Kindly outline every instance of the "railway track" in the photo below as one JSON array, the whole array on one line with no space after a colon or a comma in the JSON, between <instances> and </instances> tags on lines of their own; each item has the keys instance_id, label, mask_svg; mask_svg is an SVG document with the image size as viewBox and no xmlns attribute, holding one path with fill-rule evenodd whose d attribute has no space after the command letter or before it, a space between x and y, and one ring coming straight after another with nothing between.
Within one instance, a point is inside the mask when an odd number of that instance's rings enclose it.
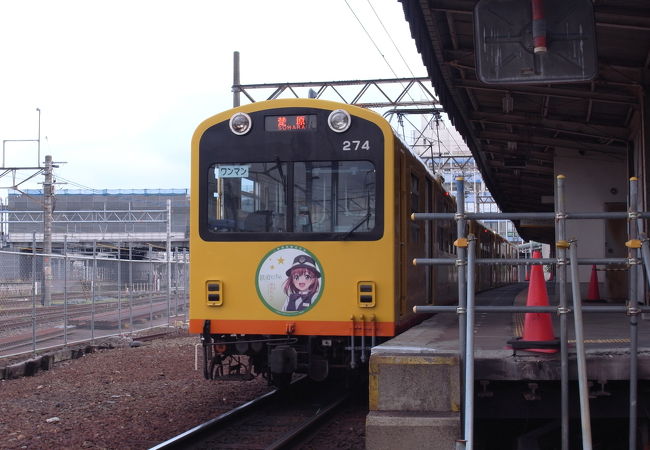
<instances>
[{"instance_id":1,"label":"railway track","mask_svg":"<svg viewBox=\"0 0 650 450\"><path fill-rule=\"evenodd\" d=\"M351 395L351 390L342 387L342 383L329 382L325 383L315 383L305 378L301 378L294 381L288 389L271 391L245 404L181 434L152 448L157 450L210 448L265 449L281 449L290 448L313 433L326 422L330 415L346 402Z\"/></svg>"},{"instance_id":2,"label":"railway track","mask_svg":"<svg viewBox=\"0 0 650 450\"><path fill-rule=\"evenodd\" d=\"M66 334L68 340L81 341L88 339L92 336L91 328L94 328L94 337L100 337L111 332L115 332L120 329L120 323L123 329L132 329L137 324L154 324L170 312L166 297L161 296L147 298L140 297L130 303L122 302L120 312L116 302L104 303L98 303L94 305L69 305L65 311L63 306L37 307L33 316L33 310L25 308L23 314L18 315L10 314L5 317L6 310L0 311L0 358L8 352L18 352L28 348L35 342L38 346L55 344L63 344ZM172 305L172 313L183 309L182 305ZM64 330L64 315L67 311L67 326Z\"/></svg>"},{"instance_id":3,"label":"railway track","mask_svg":"<svg viewBox=\"0 0 650 450\"><path fill-rule=\"evenodd\" d=\"M66 311L69 321L92 315L94 310L94 314L98 315L112 312L117 314L118 308L118 303L113 301L104 303L99 302L94 305L86 304L68 305L66 310L62 305L44 307L39 305L36 309L29 307L6 309L0 310L0 330L5 332L29 327L33 324L32 313L36 313L34 318L37 325L55 322L63 322ZM139 297L135 299L129 304L128 300L122 300L120 305L125 318L128 318L128 313L129 309L145 306L165 303L167 300L166 296L157 295L152 297Z\"/></svg>"}]
</instances>

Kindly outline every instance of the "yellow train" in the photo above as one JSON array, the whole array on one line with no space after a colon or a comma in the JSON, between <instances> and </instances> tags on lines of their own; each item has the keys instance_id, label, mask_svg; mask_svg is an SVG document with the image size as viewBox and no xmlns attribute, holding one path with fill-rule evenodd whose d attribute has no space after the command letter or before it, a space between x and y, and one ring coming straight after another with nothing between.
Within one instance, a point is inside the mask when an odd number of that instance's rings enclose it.
<instances>
[{"instance_id":1,"label":"yellow train","mask_svg":"<svg viewBox=\"0 0 650 450\"><path fill-rule=\"evenodd\" d=\"M290 99L253 103L215 115L199 125L192 139L190 332L201 334L204 350L204 373L207 378L240 379L261 375L277 386L287 383L293 373L305 373L318 380L326 378L332 371L365 365L371 346L398 334L424 318L412 312L413 305L448 304L458 297L454 266L412 266L413 258L453 257L456 228L454 221L414 222L409 219L411 212L455 212L455 203L417 157L412 155L381 116L362 108L314 99ZM472 231L482 237L478 248L494 257L512 250L502 239L472 222ZM479 273L479 290L510 281L511 272Z\"/></svg>"}]
</instances>

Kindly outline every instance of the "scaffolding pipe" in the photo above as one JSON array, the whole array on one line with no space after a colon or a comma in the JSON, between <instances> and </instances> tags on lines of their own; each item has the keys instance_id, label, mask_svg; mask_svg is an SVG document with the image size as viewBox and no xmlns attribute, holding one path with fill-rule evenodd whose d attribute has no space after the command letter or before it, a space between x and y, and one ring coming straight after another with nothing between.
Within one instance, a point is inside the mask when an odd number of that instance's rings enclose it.
<instances>
[{"instance_id":1,"label":"scaffolding pipe","mask_svg":"<svg viewBox=\"0 0 650 450\"><path fill-rule=\"evenodd\" d=\"M650 286L650 241L646 235L642 234L641 236L642 244L641 250L643 262L644 267L646 275L646 279Z\"/></svg>"},{"instance_id":2,"label":"scaffolding pipe","mask_svg":"<svg viewBox=\"0 0 650 450\"><path fill-rule=\"evenodd\" d=\"M473 450L474 416L474 325L475 285L474 281L475 277L475 267L474 263L476 242L474 235L470 234L468 238L468 246L467 287L466 332L465 376L465 412L464 437L466 450Z\"/></svg>"},{"instance_id":3,"label":"scaffolding pipe","mask_svg":"<svg viewBox=\"0 0 650 450\"><path fill-rule=\"evenodd\" d=\"M566 266L567 257L566 236L565 193L564 187L565 179L564 175L557 176L556 193L556 234L557 238L556 247L556 254L558 262L556 268L559 290L560 344L561 372L561 440L562 450L569 450L569 416L570 412L569 407L569 374L568 351L568 332L567 313L569 312L567 298L567 288L566 281L567 277Z\"/></svg>"},{"instance_id":4,"label":"scaffolding pipe","mask_svg":"<svg viewBox=\"0 0 650 450\"><path fill-rule=\"evenodd\" d=\"M466 234L465 206L464 195L464 177L456 177L455 182L457 189L457 213L455 217L457 228L457 235L458 239L455 244L456 246L457 260L453 262L457 265L458 290L459 336L459 366L460 374L464 373L466 361L465 362L466 334L467 326L465 313L467 304L465 282L466 284L466 247L462 244ZM463 427L466 420L465 413L464 396L461 394L461 411L460 413L461 425ZM459 384L461 393L465 392L464 376L460 376Z\"/></svg>"},{"instance_id":5,"label":"scaffolding pipe","mask_svg":"<svg viewBox=\"0 0 650 450\"><path fill-rule=\"evenodd\" d=\"M586 361L584 341L583 323L582 316L579 278L577 260L577 245L576 241L572 241L569 248L570 258L571 279L574 313L574 327L575 335L576 355L578 370L578 379L581 417L581 430L583 450L592 450L589 402L589 395L587 381Z\"/></svg>"},{"instance_id":6,"label":"scaffolding pipe","mask_svg":"<svg viewBox=\"0 0 650 450\"><path fill-rule=\"evenodd\" d=\"M640 274L638 270L639 257L639 250L636 243L638 238L637 204L638 200L638 188L637 184L638 180L636 177L631 177L629 185L629 202L628 211L629 215L628 224L629 242L625 244L628 248L628 255L630 259L631 270L629 272L629 308L630 340L630 376L629 411L629 450L636 450L637 410L638 382L638 316L639 312L638 303L638 277Z\"/></svg>"},{"instance_id":7,"label":"scaffolding pipe","mask_svg":"<svg viewBox=\"0 0 650 450\"><path fill-rule=\"evenodd\" d=\"M539 212L535 213L467 213L464 218L468 220L511 220L534 219L551 221L556 219L555 213L549 212ZM566 219L575 220L610 219L626 219L630 217L627 212L578 212L574 213L566 212L565 215ZM454 213L412 213L412 220L453 220L457 218ZM636 218L646 219L650 218L650 212L639 212Z\"/></svg>"},{"instance_id":8,"label":"scaffolding pipe","mask_svg":"<svg viewBox=\"0 0 650 450\"><path fill-rule=\"evenodd\" d=\"M512 313L547 313L562 314L561 306L485 306L475 305L475 312ZM585 313L619 313L630 314L630 308L625 305L601 305L597 306L582 306L581 311ZM440 306L421 306L419 305L412 308L415 313L459 313L459 307L454 305ZM650 313L650 306L641 306L636 309L641 313ZM572 309L568 308L563 313L573 313Z\"/></svg>"},{"instance_id":9,"label":"scaffolding pipe","mask_svg":"<svg viewBox=\"0 0 650 450\"><path fill-rule=\"evenodd\" d=\"M574 313L574 318L583 450L592 448L592 444L584 335L582 313L624 313L630 317L630 375L629 446L630 450L636 449L638 379L638 314L650 312L650 306L641 306L639 302L639 281L642 277L641 256L645 265L646 273L650 284L650 242L644 234L639 241L639 218L650 218L650 213L637 211L638 194L636 177L630 179L630 192L628 212L604 213L566 213L564 201L564 175L557 176L556 213L465 214L462 177L457 177L458 195L457 213L414 213L411 220L457 220L458 239L454 244L457 248L457 259L447 258L417 258L413 260L413 265L449 265L456 264L458 268L459 306L415 306L412 311L419 313L456 312L459 316L460 371L466 375L461 378L461 423L465 432L464 440L457 441L457 448L472 448L473 420L473 385L474 351L473 321L475 312L491 312L502 313L525 312L556 313L560 315L561 335L562 433L562 450L569 450L569 394L567 314ZM487 218L510 219L535 218L556 219L557 258L535 259L476 259L470 247L467 287L465 292L465 249L468 240L464 239L466 220ZM559 306L474 306L474 271L476 264L492 264L523 265L556 264L560 297ZM577 242L567 243L566 238L566 219L618 219L628 219L628 258L577 258ZM629 272L629 301L627 305L582 306L578 265L623 264ZM567 247L569 252L572 283L573 310L567 306Z\"/></svg>"},{"instance_id":10,"label":"scaffolding pipe","mask_svg":"<svg viewBox=\"0 0 650 450\"><path fill-rule=\"evenodd\" d=\"M544 258L528 259L506 258L483 258L475 260L475 264L487 264L492 265L496 264L511 265L536 265L561 264L560 258ZM611 264L629 264L630 260L627 258L581 258L576 260L578 265ZM414 265L454 265L458 261L448 258L416 258L412 261Z\"/></svg>"}]
</instances>

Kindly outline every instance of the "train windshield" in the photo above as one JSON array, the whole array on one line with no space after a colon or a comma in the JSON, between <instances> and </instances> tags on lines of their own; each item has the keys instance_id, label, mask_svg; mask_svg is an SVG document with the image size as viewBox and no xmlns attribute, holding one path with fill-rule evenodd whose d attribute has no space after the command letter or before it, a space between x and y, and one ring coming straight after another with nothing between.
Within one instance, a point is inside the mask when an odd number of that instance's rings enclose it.
<instances>
[{"instance_id":1,"label":"train windshield","mask_svg":"<svg viewBox=\"0 0 650 450\"><path fill-rule=\"evenodd\" d=\"M210 167L208 189L208 225L213 232L227 232L340 233L342 237L354 233L374 231L376 218L376 169L371 161L345 161L242 162L235 164L216 164Z\"/></svg>"}]
</instances>

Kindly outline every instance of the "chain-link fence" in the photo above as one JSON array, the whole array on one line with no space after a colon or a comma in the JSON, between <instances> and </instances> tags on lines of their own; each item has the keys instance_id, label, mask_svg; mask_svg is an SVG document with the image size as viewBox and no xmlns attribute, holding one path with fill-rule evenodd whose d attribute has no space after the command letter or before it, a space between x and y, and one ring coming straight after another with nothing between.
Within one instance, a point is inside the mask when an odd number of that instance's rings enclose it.
<instances>
[{"instance_id":1,"label":"chain-link fence","mask_svg":"<svg viewBox=\"0 0 650 450\"><path fill-rule=\"evenodd\" d=\"M151 246L145 251L120 244L110 245L90 245L49 255L38 252L36 246L10 251L0 251L0 358L75 343L89 341L108 336L126 334L154 327L180 325L186 321L188 308L189 254L184 250L156 252Z\"/></svg>"}]
</instances>

